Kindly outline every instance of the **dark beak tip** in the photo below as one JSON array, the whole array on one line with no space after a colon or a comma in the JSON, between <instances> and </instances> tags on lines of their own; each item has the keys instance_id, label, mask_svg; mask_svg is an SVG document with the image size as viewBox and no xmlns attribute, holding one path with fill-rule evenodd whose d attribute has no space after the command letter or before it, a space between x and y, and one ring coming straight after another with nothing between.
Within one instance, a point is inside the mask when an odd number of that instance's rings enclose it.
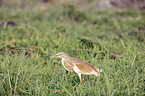
<instances>
[{"instance_id":1,"label":"dark beak tip","mask_svg":"<svg viewBox=\"0 0 145 96\"><path fill-rule=\"evenodd\" d=\"M49 57L51 56L47 56L47 59L51 58Z\"/></svg>"}]
</instances>

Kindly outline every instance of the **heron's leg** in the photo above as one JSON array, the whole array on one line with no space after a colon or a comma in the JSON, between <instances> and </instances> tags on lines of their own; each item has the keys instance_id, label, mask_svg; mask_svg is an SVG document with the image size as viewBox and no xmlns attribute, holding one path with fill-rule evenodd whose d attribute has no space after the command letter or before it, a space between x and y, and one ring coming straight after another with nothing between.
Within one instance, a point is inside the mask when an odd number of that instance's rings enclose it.
<instances>
[{"instance_id":1,"label":"heron's leg","mask_svg":"<svg viewBox=\"0 0 145 96\"><path fill-rule=\"evenodd\" d=\"M81 75L82 74L78 73L80 81L81 83Z\"/></svg>"},{"instance_id":2,"label":"heron's leg","mask_svg":"<svg viewBox=\"0 0 145 96\"><path fill-rule=\"evenodd\" d=\"M81 74L79 72L78 76L79 74L80 84L78 85L83 85L84 78L82 82L81 78Z\"/></svg>"},{"instance_id":3,"label":"heron's leg","mask_svg":"<svg viewBox=\"0 0 145 96\"><path fill-rule=\"evenodd\" d=\"M82 86L84 83L84 77L82 80Z\"/></svg>"}]
</instances>

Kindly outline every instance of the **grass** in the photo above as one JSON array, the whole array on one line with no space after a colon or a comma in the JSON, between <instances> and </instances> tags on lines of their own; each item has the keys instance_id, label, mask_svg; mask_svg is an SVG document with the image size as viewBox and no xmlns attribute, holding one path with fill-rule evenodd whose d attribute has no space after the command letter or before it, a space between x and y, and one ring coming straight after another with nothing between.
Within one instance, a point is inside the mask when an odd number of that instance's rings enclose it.
<instances>
[{"instance_id":1,"label":"grass","mask_svg":"<svg viewBox=\"0 0 145 96\"><path fill-rule=\"evenodd\" d=\"M48 3L43 4L39 2L26 0L20 2L24 3L24 7L19 6L20 0L19 2L15 1L7 0L5 4L0 8L0 20L7 21L12 21L16 23L16 26L9 26L5 23L0 29L0 94L3 95L78 95L85 96L83 95L112 96L116 95L118 96L127 95L131 96L132 95L138 96L139 95L145 95L144 89L145 87L145 69L144 71L145 63L145 35L140 35L145 29L145 13L134 10L119 11L111 10L103 10L105 11L96 10L94 6L90 7L91 2L88 2L88 7L86 4L86 8L79 7L78 5L69 2L63 3L59 2L55 5ZM79 76L75 73L71 73L66 71L61 64L61 59L47 59L46 56L57 53L59 52L65 52L76 58L81 59L90 63L103 70L100 77L82 75L85 80L84 85L79 86ZM100 43L102 45L95 44L87 45L90 43L83 43L81 40L82 37L87 37ZM112 52L121 56L118 57L114 57L108 52Z\"/></svg>"}]
</instances>

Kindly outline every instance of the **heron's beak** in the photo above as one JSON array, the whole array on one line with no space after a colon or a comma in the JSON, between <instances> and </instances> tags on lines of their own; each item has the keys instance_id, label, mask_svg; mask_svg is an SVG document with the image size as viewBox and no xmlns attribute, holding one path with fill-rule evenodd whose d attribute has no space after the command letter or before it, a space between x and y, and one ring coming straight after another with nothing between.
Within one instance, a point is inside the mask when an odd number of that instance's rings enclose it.
<instances>
[{"instance_id":1,"label":"heron's beak","mask_svg":"<svg viewBox=\"0 0 145 96\"><path fill-rule=\"evenodd\" d=\"M53 55L47 56L47 59L57 57L56 53L55 55Z\"/></svg>"}]
</instances>

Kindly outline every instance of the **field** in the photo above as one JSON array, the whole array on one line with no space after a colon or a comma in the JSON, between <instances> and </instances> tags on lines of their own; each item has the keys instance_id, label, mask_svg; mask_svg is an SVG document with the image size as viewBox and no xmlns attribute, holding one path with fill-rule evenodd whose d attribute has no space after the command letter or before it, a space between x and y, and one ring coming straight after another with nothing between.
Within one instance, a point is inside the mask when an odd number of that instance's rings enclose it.
<instances>
[{"instance_id":1,"label":"field","mask_svg":"<svg viewBox=\"0 0 145 96\"><path fill-rule=\"evenodd\" d=\"M94 0L90 1L85 0L83 4L79 4L75 2L65 1L49 3L43 3L36 0L20 0L7 0L0 8L0 78L0 96L9 95L32 95L49 96L53 95L84 96L130 96L134 95L137 96L141 96L145 95L145 13L134 9L122 10L100 10L96 8L93 4ZM46 59L47 55L51 55L60 52L65 52L75 58L81 59L92 64L97 67L103 70L99 78L93 75L82 75L82 78L84 78L84 84L80 86L79 76L75 73L70 73L64 69L61 63L61 59L56 58L50 59Z\"/></svg>"}]
</instances>

